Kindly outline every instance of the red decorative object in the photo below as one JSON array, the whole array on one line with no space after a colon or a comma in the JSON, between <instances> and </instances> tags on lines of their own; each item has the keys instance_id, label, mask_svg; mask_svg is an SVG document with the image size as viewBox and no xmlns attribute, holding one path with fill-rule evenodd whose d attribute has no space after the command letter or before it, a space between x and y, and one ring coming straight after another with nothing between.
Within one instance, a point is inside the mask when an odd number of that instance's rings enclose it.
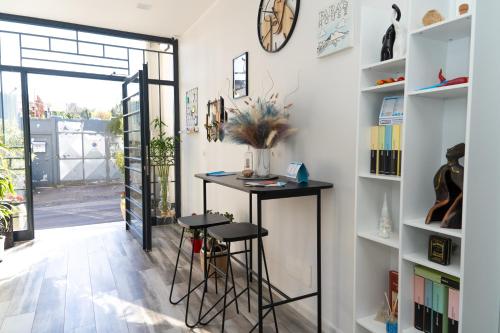
<instances>
[{"instance_id":1,"label":"red decorative object","mask_svg":"<svg viewBox=\"0 0 500 333\"><path fill-rule=\"evenodd\" d=\"M441 83L441 86L449 86L459 84L467 83L468 81L468 77L458 77L447 81L443 74L443 70L441 68L438 75L438 76Z\"/></svg>"},{"instance_id":2,"label":"red decorative object","mask_svg":"<svg viewBox=\"0 0 500 333\"><path fill-rule=\"evenodd\" d=\"M193 252L195 253L199 253L201 250L203 244L203 240L201 239L197 239L191 238L192 248L193 246Z\"/></svg>"}]
</instances>

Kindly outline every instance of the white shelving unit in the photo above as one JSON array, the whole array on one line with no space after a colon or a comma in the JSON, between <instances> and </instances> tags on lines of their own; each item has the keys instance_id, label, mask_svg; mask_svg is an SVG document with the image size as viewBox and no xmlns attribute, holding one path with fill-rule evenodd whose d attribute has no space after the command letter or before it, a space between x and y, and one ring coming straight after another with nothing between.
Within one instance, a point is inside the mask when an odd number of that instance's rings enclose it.
<instances>
[{"instance_id":1,"label":"white shelving unit","mask_svg":"<svg viewBox=\"0 0 500 333\"><path fill-rule=\"evenodd\" d=\"M492 97L480 90L475 88L477 77L481 75L493 85L498 85L479 58L488 53L483 42L482 49L476 49L476 36L480 33L476 26L476 2L471 0L469 14L459 16L457 0L402 0L396 1L376 0L364 0L361 7L361 56L357 143L356 197L355 208L355 244L354 333L385 333L385 325L374 320L375 315L385 302L383 293L389 289L389 270L399 271L399 332L408 333L421 332L413 328L413 274L416 263L460 278L460 332L480 331L474 325L490 329L495 316L483 324L469 303L479 305L484 294L476 283L480 280L493 282L498 276L498 266L484 267L485 259L481 259L481 237L494 242L495 237L480 229L483 222L482 213L492 217L494 213L481 212L481 200L474 200L470 190L476 195L483 195L480 190L488 184L481 175L480 164L471 158L471 154L494 162L486 153L481 153L479 147L483 144L491 149L495 147L477 123L473 127L473 119L481 119L486 115L492 119L499 119L482 102L485 98L494 101ZM383 97L404 94L403 156L401 177L370 174L369 127L378 124L378 115ZM466 156L461 162L465 169L462 230L440 228L439 223L425 224L425 218L435 199L433 178L440 166L446 163L446 149L462 142L466 143ZM390 23L393 2L402 9L402 23L407 29L407 57L378 62L382 37ZM457 247L448 266L439 265L426 259L429 235L440 235L452 238ZM388 195L390 210L394 226L393 236L386 240L376 234L384 193ZM438 73L441 68L448 79L463 76L469 77L469 83L423 90L419 89L438 83ZM437 9L446 19L442 22L424 28L420 20L429 9ZM375 80L403 76L405 81L379 86L375 85ZM494 296L488 297L488 303L493 306L490 315L498 311ZM483 277L482 269L489 272L494 277ZM487 33L487 24L482 23L481 33ZM476 76L475 67L483 67ZM490 22L497 20L488 13ZM495 52L500 55L500 48L496 46ZM487 134L493 135L492 126ZM483 2L481 6L494 6ZM491 196L494 190L486 190ZM487 167L492 175L494 169Z\"/></svg>"}]
</instances>

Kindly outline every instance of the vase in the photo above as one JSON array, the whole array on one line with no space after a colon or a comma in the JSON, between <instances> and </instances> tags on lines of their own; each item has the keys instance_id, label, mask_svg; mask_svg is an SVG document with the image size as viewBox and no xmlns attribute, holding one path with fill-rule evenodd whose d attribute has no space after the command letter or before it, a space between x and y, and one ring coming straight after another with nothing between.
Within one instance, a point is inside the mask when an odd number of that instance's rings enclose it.
<instances>
[{"instance_id":1,"label":"vase","mask_svg":"<svg viewBox=\"0 0 500 333\"><path fill-rule=\"evenodd\" d=\"M258 177L266 177L270 175L270 150L269 148L266 148L262 149L255 149L256 153L256 165L255 172Z\"/></svg>"}]
</instances>

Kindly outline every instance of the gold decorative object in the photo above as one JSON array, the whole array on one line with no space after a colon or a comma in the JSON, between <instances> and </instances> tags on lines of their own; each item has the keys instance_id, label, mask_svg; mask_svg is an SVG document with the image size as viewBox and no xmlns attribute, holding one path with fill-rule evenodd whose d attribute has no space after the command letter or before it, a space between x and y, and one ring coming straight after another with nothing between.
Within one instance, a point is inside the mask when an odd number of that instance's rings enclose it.
<instances>
[{"instance_id":1,"label":"gold decorative object","mask_svg":"<svg viewBox=\"0 0 500 333\"><path fill-rule=\"evenodd\" d=\"M460 15L463 15L467 13L469 9L469 5L466 3L464 3L459 6L459 11Z\"/></svg>"},{"instance_id":2,"label":"gold decorative object","mask_svg":"<svg viewBox=\"0 0 500 333\"><path fill-rule=\"evenodd\" d=\"M444 20L444 18L438 11L433 9L434 10L429 10L424 16L422 20L424 26L428 26L442 21Z\"/></svg>"}]
</instances>

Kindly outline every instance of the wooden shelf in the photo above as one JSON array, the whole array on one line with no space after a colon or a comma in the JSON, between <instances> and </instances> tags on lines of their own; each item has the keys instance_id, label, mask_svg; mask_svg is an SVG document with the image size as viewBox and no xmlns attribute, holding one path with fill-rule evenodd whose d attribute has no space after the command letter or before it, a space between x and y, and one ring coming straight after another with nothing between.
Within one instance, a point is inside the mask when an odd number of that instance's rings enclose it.
<instances>
[{"instance_id":1,"label":"wooden shelf","mask_svg":"<svg viewBox=\"0 0 500 333\"><path fill-rule=\"evenodd\" d=\"M412 32L411 35L418 35L418 36L434 40L445 41L454 40L463 38L470 37L471 33L471 14L467 15L463 15L453 19L440 22L429 26L423 27L419 29Z\"/></svg>"},{"instance_id":2,"label":"wooden shelf","mask_svg":"<svg viewBox=\"0 0 500 333\"><path fill-rule=\"evenodd\" d=\"M367 173L363 173L359 174L360 179L361 178L372 179L390 181L394 181L398 182L401 181L401 177L400 176L386 175L375 174Z\"/></svg>"},{"instance_id":3,"label":"wooden shelf","mask_svg":"<svg viewBox=\"0 0 500 333\"><path fill-rule=\"evenodd\" d=\"M404 259L413 263L428 267L441 272L460 278L460 266L458 257L452 256L452 260L450 265L445 266L432 262L427 259L427 253L412 253L410 254L403 255L403 259ZM426 248L423 249L426 250Z\"/></svg>"},{"instance_id":4,"label":"wooden shelf","mask_svg":"<svg viewBox=\"0 0 500 333\"><path fill-rule=\"evenodd\" d=\"M375 315L371 315L357 320L358 325L362 326L364 328L373 333L386 333L386 327L384 323L375 320Z\"/></svg>"},{"instance_id":5,"label":"wooden shelf","mask_svg":"<svg viewBox=\"0 0 500 333\"><path fill-rule=\"evenodd\" d=\"M439 223L425 224L425 218L420 218L422 219L417 219L404 221L404 225L425 230L457 238L462 238L462 229L457 229L441 228Z\"/></svg>"},{"instance_id":6,"label":"wooden shelf","mask_svg":"<svg viewBox=\"0 0 500 333\"><path fill-rule=\"evenodd\" d=\"M441 87L429 89L412 91L407 94L410 96L418 96L432 98L437 98L442 99L453 98L466 97L468 93L469 83L465 83L456 85Z\"/></svg>"},{"instance_id":7,"label":"wooden shelf","mask_svg":"<svg viewBox=\"0 0 500 333\"><path fill-rule=\"evenodd\" d=\"M392 233L391 237L386 239L378 236L376 231L370 231L366 232L362 231L364 232L358 232L358 236L365 239L381 244L387 246L397 249L399 249L399 234L397 231Z\"/></svg>"},{"instance_id":8,"label":"wooden shelf","mask_svg":"<svg viewBox=\"0 0 500 333\"><path fill-rule=\"evenodd\" d=\"M397 92L403 92L405 88L405 81L398 81L400 82L395 82L387 84L373 86L366 88L362 89L362 92L367 93L376 93Z\"/></svg>"},{"instance_id":9,"label":"wooden shelf","mask_svg":"<svg viewBox=\"0 0 500 333\"><path fill-rule=\"evenodd\" d=\"M362 70L371 70L384 73L404 73L405 71L406 58L399 58L397 59L392 59L381 62L379 62L362 66Z\"/></svg>"}]
</instances>

